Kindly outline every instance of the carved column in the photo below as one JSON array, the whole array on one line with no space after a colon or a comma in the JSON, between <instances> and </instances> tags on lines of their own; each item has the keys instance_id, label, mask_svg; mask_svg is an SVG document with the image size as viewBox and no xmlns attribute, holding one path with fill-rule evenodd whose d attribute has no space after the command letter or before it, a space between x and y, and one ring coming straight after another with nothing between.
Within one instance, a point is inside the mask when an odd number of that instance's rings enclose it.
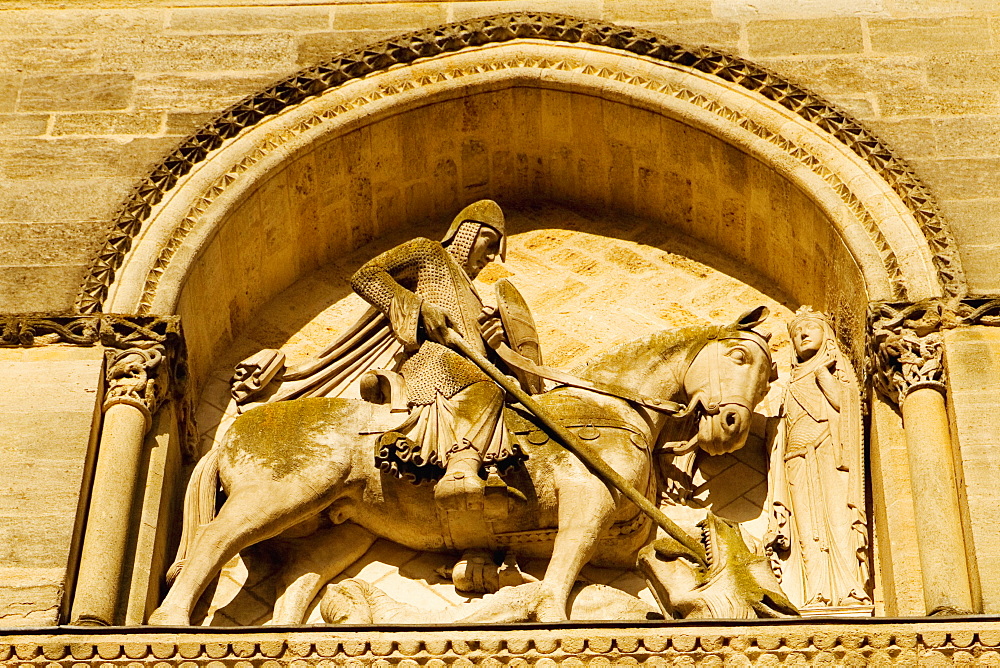
<instances>
[{"instance_id":1,"label":"carved column","mask_svg":"<svg viewBox=\"0 0 1000 668\"><path fill-rule=\"evenodd\" d=\"M104 415L87 523L72 612L73 624L111 625L116 623L135 496L143 455L145 437L151 426L153 416L166 394L169 383L169 346L176 331L163 333L140 327L133 329L130 336L121 337L121 322L110 324L102 330L102 342L117 349L108 349L106 357L106 390L103 406Z\"/></svg>"},{"instance_id":2,"label":"carved column","mask_svg":"<svg viewBox=\"0 0 1000 668\"><path fill-rule=\"evenodd\" d=\"M873 313L871 320L875 362L875 378L878 389L899 405L903 418L912 489L925 606L928 614L972 611L973 603L946 400L941 328L943 309L938 303L926 302L902 307L882 305Z\"/></svg>"}]
</instances>

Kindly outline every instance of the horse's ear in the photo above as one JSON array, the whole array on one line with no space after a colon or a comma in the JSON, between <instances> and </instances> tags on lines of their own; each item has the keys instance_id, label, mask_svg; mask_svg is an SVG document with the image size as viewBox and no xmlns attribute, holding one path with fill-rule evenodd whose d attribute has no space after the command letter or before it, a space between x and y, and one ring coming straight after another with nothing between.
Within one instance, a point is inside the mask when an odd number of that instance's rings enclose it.
<instances>
[{"instance_id":1,"label":"horse's ear","mask_svg":"<svg viewBox=\"0 0 1000 668\"><path fill-rule=\"evenodd\" d=\"M749 330L763 322L769 314L769 310L767 306L761 305L750 310L741 315L736 321L733 326L740 330Z\"/></svg>"}]
</instances>

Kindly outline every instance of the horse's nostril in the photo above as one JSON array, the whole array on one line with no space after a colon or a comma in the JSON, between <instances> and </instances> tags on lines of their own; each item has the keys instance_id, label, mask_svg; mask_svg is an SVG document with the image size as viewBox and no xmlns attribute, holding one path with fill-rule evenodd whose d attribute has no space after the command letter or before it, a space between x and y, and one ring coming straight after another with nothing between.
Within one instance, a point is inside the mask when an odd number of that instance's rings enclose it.
<instances>
[{"instance_id":1,"label":"horse's nostril","mask_svg":"<svg viewBox=\"0 0 1000 668\"><path fill-rule=\"evenodd\" d=\"M738 414L734 411L728 411L725 416L724 419L726 426L730 428L733 428L737 426L738 418Z\"/></svg>"}]
</instances>

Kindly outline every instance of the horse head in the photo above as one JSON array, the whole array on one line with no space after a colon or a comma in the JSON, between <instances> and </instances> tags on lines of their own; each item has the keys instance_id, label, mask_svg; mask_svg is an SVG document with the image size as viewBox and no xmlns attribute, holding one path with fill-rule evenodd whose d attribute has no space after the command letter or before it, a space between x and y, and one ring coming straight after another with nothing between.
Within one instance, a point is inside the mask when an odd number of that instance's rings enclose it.
<instances>
[{"instance_id":1,"label":"horse head","mask_svg":"<svg viewBox=\"0 0 1000 668\"><path fill-rule=\"evenodd\" d=\"M772 361L769 346L770 335L763 335L752 329L767 317L769 311L764 305L745 313L732 324L707 330L705 343L695 351L683 379L683 387L688 399L688 411L698 416L698 433L690 443L691 448L697 445L713 456L734 451L745 445L749 431L753 409L766 395L770 382L776 378L776 367Z\"/></svg>"}]
</instances>

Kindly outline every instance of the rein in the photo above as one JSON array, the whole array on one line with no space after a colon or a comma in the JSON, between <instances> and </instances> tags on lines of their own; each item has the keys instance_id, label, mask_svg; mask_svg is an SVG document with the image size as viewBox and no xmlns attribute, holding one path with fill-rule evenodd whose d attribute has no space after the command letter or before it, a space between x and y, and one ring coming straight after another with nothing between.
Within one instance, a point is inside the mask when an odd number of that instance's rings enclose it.
<instances>
[{"instance_id":1,"label":"rein","mask_svg":"<svg viewBox=\"0 0 1000 668\"><path fill-rule=\"evenodd\" d=\"M622 389L590 381L557 369L538 364L513 350L504 343L494 349L502 360L510 366L566 386L574 387L625 400L655 411L681 418L697 412L708 415L718 414L724 405L741 406L752 412L753 408L749 400L741 395L722 396L720 377L721 352L717 347L715 357L708 363L709 371L710 398L707 404L698 397L695 402L687 404L635 394ZM770 351L760 336L751 330L738 330L732 334L722 335L727 329L720 327L709 333L704 342L689 351L681 377L686 376L693 362L710 342L740 339L751 341L757 345L765 352L767 359L771 359Z\"/></svg>"},{"instance_id":2,"label":"rein","mask_svg":"<svg viewBox=\"0 0 1000 668\"><path fill-rule=\"evenodd\" d=\"M681 403L638 395L619 388L608 386L583 379L563 371L537 364L532 360L519 354L503 343L495 349L500 358L510 366L546 379L555 381L562 385L584 389L608 396L622 399L656 411L665 413L678 417L684 417L690 413L690 408Z\"/></svg>"}]
</instances>

